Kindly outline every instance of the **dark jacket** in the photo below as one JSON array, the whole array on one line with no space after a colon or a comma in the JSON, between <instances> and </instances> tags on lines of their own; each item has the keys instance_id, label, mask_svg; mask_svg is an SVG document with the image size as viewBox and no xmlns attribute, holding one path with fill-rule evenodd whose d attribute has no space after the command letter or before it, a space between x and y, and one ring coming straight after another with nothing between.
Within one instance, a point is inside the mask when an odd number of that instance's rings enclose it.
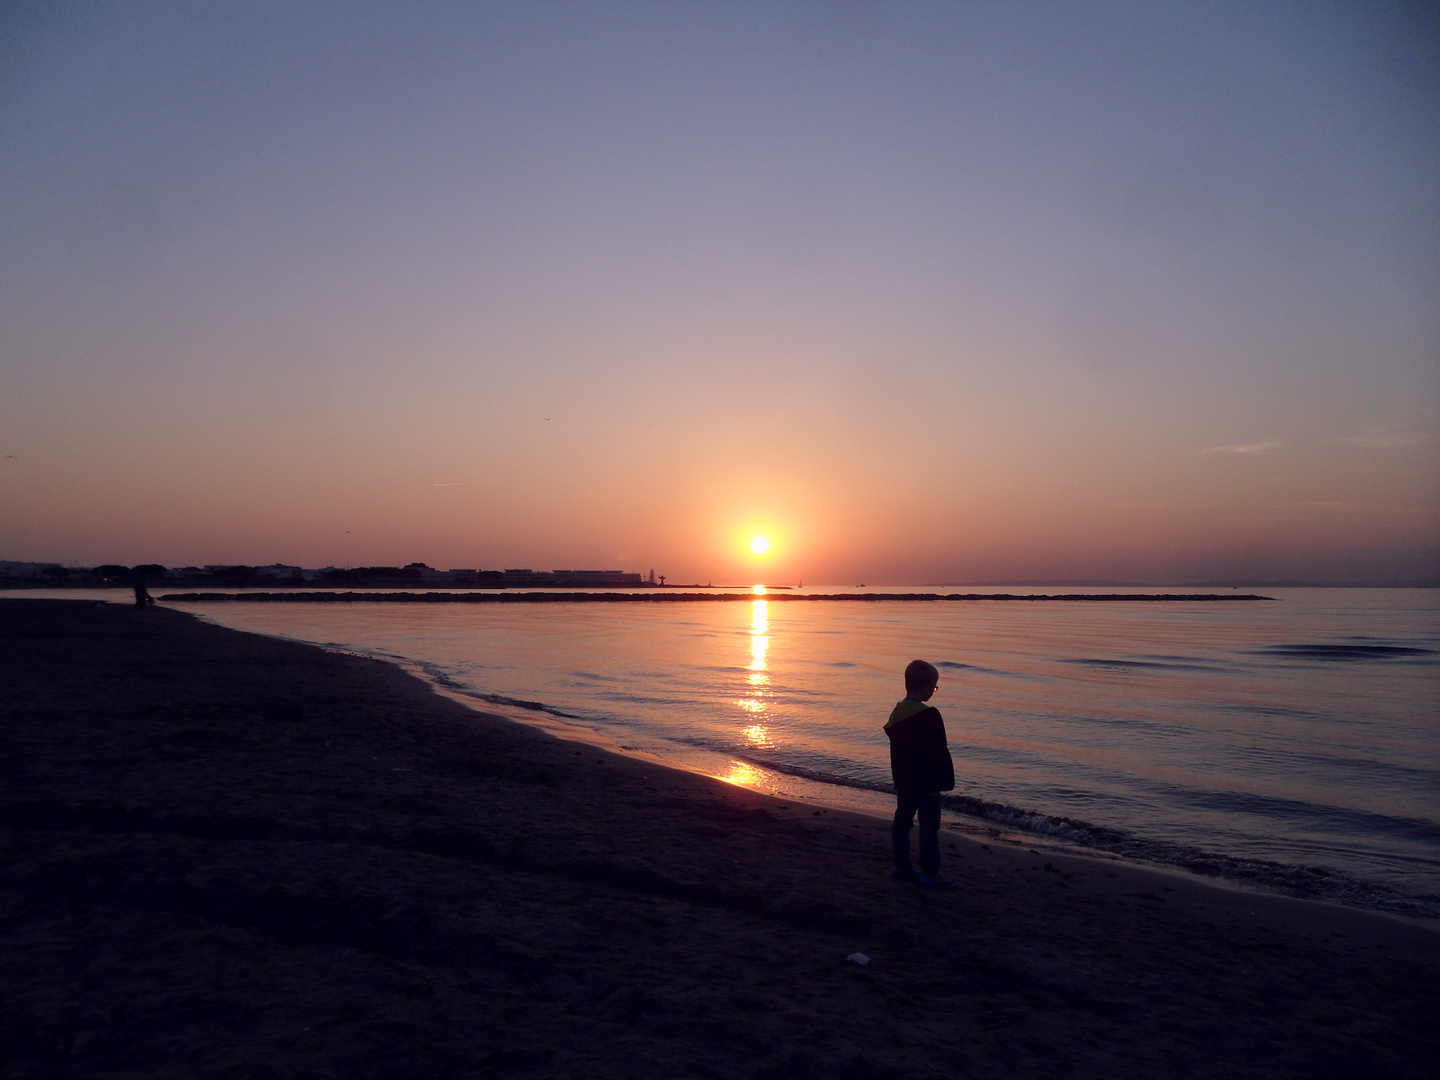
<instances>
[{"instance_id":1,"label":"dark jacket","mask_svg":"<svg viewBox=\"0 0 1440 1080\"><path fill-rule=\"evenodd\" d=\"M906 699L897 704L885 726L889 740L893 783L897 790L924 793L953 790L954 786L953 763L949 752L943 720L938 710L921 702Z\"/></svg>"}]
</instances>

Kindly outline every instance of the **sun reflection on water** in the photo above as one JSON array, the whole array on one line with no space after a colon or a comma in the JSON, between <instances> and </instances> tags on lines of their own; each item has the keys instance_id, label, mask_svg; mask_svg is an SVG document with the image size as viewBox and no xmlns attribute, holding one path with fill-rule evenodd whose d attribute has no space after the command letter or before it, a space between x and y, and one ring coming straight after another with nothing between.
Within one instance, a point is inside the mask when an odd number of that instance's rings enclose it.
<instances>
[{"instance_id":1,"label":"sun reflection on water","mask_svg":"<svg viewBox=\"0 0 1440 1080\"><path fill-rule=\"evenodd\" d=\"M758 723L745 728L743 733L748 741L757 748L768 749L773 748L768 727Z\"/></svg>"},{"instance_id":2,"label":"sun reflection on water","mask_svg":"<svg viewBox=\"0 0 1440 1080\"><path fill-rule=\"evenodd\" d=\"M750 641L751 661L748 667L747 681L751 689L749 695L736 701L737 706L747 714L750 722L743 730L744 737L750 745L768 749L774 746L768 728L763 722L767 709L768 688L770 681L767 671L767 656L769 644L768 602L762 599L753 601L750 629Z\"/></svg>"},{"instance_id":3,"label":"sun reflection on water","mask_svg":"<svg viewBox=\"0 0 1440 1080\"><path fill-rule=\"evenodd\" d=\"M768 603L763 600L756 600L753 605L751 632L751 662L749 669L752 673L761 673L767 670L766 656L769 642L768 631ZM751 685L763 685L768 681L763 676L757 677L753 674L750 679Z\"/></svg>"},{"instance_id":4,"label":"sun reflection on water","mask_svg":"<svg viewBox=\"0 0 1440 1080\"><path fill-rule=\"evenodd\" d=\"M751 642L752 661L749 670L753 672L763 672L767 669L766 656L768 645L768 636L754 636Z\"/></svg>"},{"instance_id":5,"label":"sun reflection on water","mask_svg":"<svg viewBox=\"0 0 1440 1080\"><path fill-rule=\"evenodd\" d=\"M759 768L740 761L732 761L728 772L719 777L722 781L736 785L754 787L761 786L766 774Z\"/></svg>"}]
</instances>

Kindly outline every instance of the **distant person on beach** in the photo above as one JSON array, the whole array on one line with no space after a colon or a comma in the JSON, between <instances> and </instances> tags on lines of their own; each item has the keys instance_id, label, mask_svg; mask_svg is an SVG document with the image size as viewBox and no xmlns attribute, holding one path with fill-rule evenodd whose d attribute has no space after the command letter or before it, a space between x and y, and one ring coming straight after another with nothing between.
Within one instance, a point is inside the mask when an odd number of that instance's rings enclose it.
<instances>
[{"instance_id":1,"label":"distant person on beach","mask_svg":"<svg viewBox=\"0 0 1440 1080\"><path fill-rule=\"evenodd\" d=\"M134 607L143 608L154 605L154 600L148 592L147 586L142 582L138 582L133 586L135 597Z\"/></svg>"},{"instance_id":2,"label":"distant person on beach","mask_svg":"<svg viewBox=\"0 0 1440 1080\"><path fill-rule=\"evenodd\" d=\"M925 888L956 889L956 881L940 878L939 826L941 813L941 793L954 788L954 772L941 713L927 703L938 688L939 671L925 660L913 660L903 672L907 696L896 705L883 728L890 742L892 777L898 799L892 826L894 865L891 876L896 880L916 880ZM910 831L918 811L920 871L917 876L911 864Z\"/></svg>"}]
</instances>

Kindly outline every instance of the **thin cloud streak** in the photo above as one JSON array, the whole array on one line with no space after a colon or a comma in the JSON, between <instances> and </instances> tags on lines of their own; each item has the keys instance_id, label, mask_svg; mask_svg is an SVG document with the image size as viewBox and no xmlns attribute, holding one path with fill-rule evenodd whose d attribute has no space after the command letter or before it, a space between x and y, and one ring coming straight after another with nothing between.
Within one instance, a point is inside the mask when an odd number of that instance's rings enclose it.
<instances>
[{"instance_id":1,"label":"thin cloud streak","mask_svg":"<svg viewBox=\"0 0 1440 1080\"><path fill-rule=\"evenodd\" d=\"M1285 446L1284 442L1260 442L1247 444L1211 447L1198 450L1194 452L1201 455L1267 453Z\"/></svg>"}]
</instances>

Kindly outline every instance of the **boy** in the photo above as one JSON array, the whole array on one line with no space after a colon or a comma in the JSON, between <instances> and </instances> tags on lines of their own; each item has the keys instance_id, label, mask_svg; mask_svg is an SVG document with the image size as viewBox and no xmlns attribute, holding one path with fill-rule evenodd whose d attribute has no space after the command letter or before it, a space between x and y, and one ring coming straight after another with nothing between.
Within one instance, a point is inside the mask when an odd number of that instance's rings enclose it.
<instances>
[{"instance_id":1,"label":"boy","mask_svg":"<svg viewBox=\"0 0 1440 1080\"><path fill-rule=\"evenodd\" d=\"M940 793L954 788L954 773L941 713L927 703L937 689L939 672L932 664L916 659L905 668L906 697L897 704L883 728L890 742L892 777L897 795L897 806L892 826L892 842L895 865L891 876L896 880L917 880L910 858L910 830L918 810L919 820L920 873L917 878L923 888L956 889L956 881L939 878L940 853L938 836L941 808Z\"/></svg>"}]
</instances>

